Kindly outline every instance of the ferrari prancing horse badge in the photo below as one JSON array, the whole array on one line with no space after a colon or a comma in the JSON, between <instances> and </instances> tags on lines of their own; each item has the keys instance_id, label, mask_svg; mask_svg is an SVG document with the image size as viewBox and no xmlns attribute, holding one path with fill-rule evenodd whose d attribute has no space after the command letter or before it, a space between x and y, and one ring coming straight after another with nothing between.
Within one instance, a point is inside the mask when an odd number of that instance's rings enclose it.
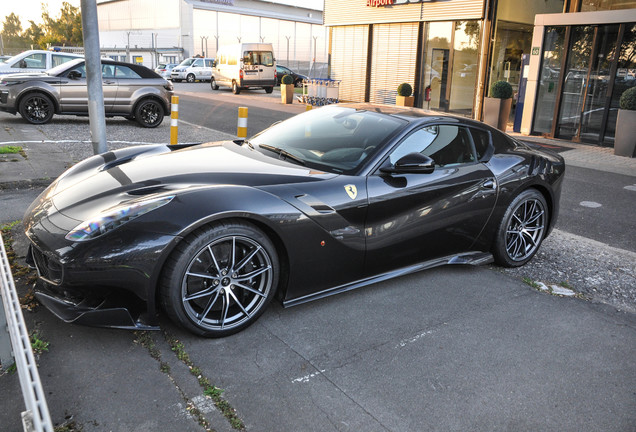
<instances>
[{"instance_id":1,"label":"ferrari prancing horse badge","mask_svg":"<svg viewBox=\"0 0 636 432\"><path fill-rule=\"evenodd\" d=\"M351 199L355 199L357 196L357 189L355 185L354 185L348 184L350 185L345 185L344 187L347 193Z\"/></svg>"}]
</instances>

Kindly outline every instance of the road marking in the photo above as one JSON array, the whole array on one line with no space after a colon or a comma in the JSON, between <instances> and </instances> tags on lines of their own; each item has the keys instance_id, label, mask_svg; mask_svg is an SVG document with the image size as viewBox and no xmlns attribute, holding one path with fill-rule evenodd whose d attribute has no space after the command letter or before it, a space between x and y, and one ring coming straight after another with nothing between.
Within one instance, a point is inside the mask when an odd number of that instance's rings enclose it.
<instances>
[{"instance_id":1,"label":"road marking","mask_svg":"<svg viewBox=\"0 0 636 432\"><path fill-rule=\"evenodd\" d=\"M434 330L429 330L421 333L413 337L406 339L404 339L398 343L395 348L402 348L408 345L409 344L416 342L420 339L431 334L432 334L438 330L436 329L432 329Z\"/></svg>"},{"instance_id":2,"label":"road marking","mask_svg":"<svg viewBox=\"0 0 636 432\"><path fill-rule=\"evenodd\" d=\"M634 191L636 191L636 184L632 185L629 185L624 187L624 189Z\"/></svg>"},{"instance_id":3,"label":"road marking","mask_svg":"<svg viewBox=\"0 0 636 432\"><path fill-rule=\"evenodd\" d=\"M589 208L597 208L602 207L602 204L596 202L590 201L584 201L580 202L580 204L581 206Z\"/></svg>"},{"instance_id":4,"label":"road marking","mask_svg":"<svg viewBox=\"0 0 636 432\"><path fill-rule=\"evenodd\" d=\"M292 383L297 383L295 382L304 383L309 382L309 380L319 375L323 374L326 370L318 370L317 372L297 378L292 380Z\"/></svg>"}]
</instances>

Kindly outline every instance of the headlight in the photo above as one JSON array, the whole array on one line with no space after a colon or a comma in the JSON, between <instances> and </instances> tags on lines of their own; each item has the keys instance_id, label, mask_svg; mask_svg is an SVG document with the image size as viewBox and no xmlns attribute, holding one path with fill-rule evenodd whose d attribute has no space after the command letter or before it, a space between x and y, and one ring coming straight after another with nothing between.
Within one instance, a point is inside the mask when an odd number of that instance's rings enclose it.
<instances>
[{"instance_id":1,"label":"headlight","mask_svg":"<svg viewBox=\"0 0 636 432\"><path fill-rule=\"evenodd\" d=\"M68 240L78 242L91 240L111 231L128 222L168 203L175 197L173 195L164 197L141 200L117 206L106 211L80 224L68 233L65 237Z\"/></svg>"}]
</instances>

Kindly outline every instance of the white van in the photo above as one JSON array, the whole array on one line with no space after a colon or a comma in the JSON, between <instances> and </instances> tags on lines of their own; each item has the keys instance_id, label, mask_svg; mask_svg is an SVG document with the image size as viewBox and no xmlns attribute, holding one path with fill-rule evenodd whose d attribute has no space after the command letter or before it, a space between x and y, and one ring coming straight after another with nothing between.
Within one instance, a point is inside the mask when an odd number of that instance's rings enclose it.
<instances>
[{"instance_id":1,"label":"white van","mask_svg":"<svg viewBox=\"0 0 636 432\"><path fill-rule=\"evenodd\" d=\"M84 57L80 55L62 52L39 50L30 50L21 53L6 60L0 64L0 74L18 73L25 72L42 72L64 63L68 61Z\"/></svg>"},{"instance_id":2,"label":"white van","mask_svg":"<svg viewBox=\"0 0 636 432\"><path fill-rule=\"evenodd\" d=\"M195 82L195 80L205 81L209 81L212 74L214 58L188 58L172 69L170 76L171 80L175 82L180 82L184 80L190 83Z\"/></svg>"},{"instance_id":3,"label":"white van","mask_svg":"<svg viewBox=\"0 0 636 432\"><path fill-rule=\"evenodd\" d=\"M220 85L231 87L233 94L239 94L241 89L256 88L262 88L268 93L272 93L273 88L276 84L276 70L272 43L241 43L222 47L218 50L210 83L213 90L217 90Z\"/></svg>"}]
</instances>

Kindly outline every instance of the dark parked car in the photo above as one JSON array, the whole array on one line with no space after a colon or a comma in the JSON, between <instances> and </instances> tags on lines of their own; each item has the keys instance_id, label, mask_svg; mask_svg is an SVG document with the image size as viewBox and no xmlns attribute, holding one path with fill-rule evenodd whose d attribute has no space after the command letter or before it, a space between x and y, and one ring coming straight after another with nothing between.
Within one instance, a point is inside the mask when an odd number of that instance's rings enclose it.
<instances>
[{"instance_id":1,"label":"dark parked car","mask_svg":"<svg viewBox=\"0 0 636 432\"><path fill-rule=\"evenodd\" d=\"M294 80L294 87L302 87L303 81L308 79L306 75L299 74L284 66L276 65L276 73L277 85L281 86L281 80L284 75L291 75Z\"/></svg>"},{"instance_id":2,"label":"dark parked car","mask_svg":"<svg viewBox=\"0 0 636 432\"><path fill-rule=\"evenodd\" d=\"M85 64L85 59L79 58L62 64L45 72L12 74L0 76L0 110L15 114L19 113L28 122L34 124L43 124L49 122L54 114L66 114L84 116L88 115L88 94ZM102 59L102 77L105 113L106 117L121 116L137 121L143 127L156 127L162 122L164 117L170 110L173 85L145 66Z\"/></svg>"},{"instance_id":3,"label":"dark parked car","mask_svg":"<svg viewBox=\"0 0 636 432\"><path fill-rule=\"evenodd\" d=\"M153 145L128 148L94 156L74 166L57 179L28 209L23 222L31 244L27 259L38 269L37 298L64 321L123 328L156 327L156 311L161 305L171 319L195 334L212 337L232 334L255 322L275 295L288 307L443 264L480 264L494 261L503 266L521 266L533 257L557 220L564 169L564 159L555 153L525 144L481 123L454 116L386 105L353 104L328 106L312 110L273 126L250 139L193 145Z\"/></svg>"}]
</instances>

